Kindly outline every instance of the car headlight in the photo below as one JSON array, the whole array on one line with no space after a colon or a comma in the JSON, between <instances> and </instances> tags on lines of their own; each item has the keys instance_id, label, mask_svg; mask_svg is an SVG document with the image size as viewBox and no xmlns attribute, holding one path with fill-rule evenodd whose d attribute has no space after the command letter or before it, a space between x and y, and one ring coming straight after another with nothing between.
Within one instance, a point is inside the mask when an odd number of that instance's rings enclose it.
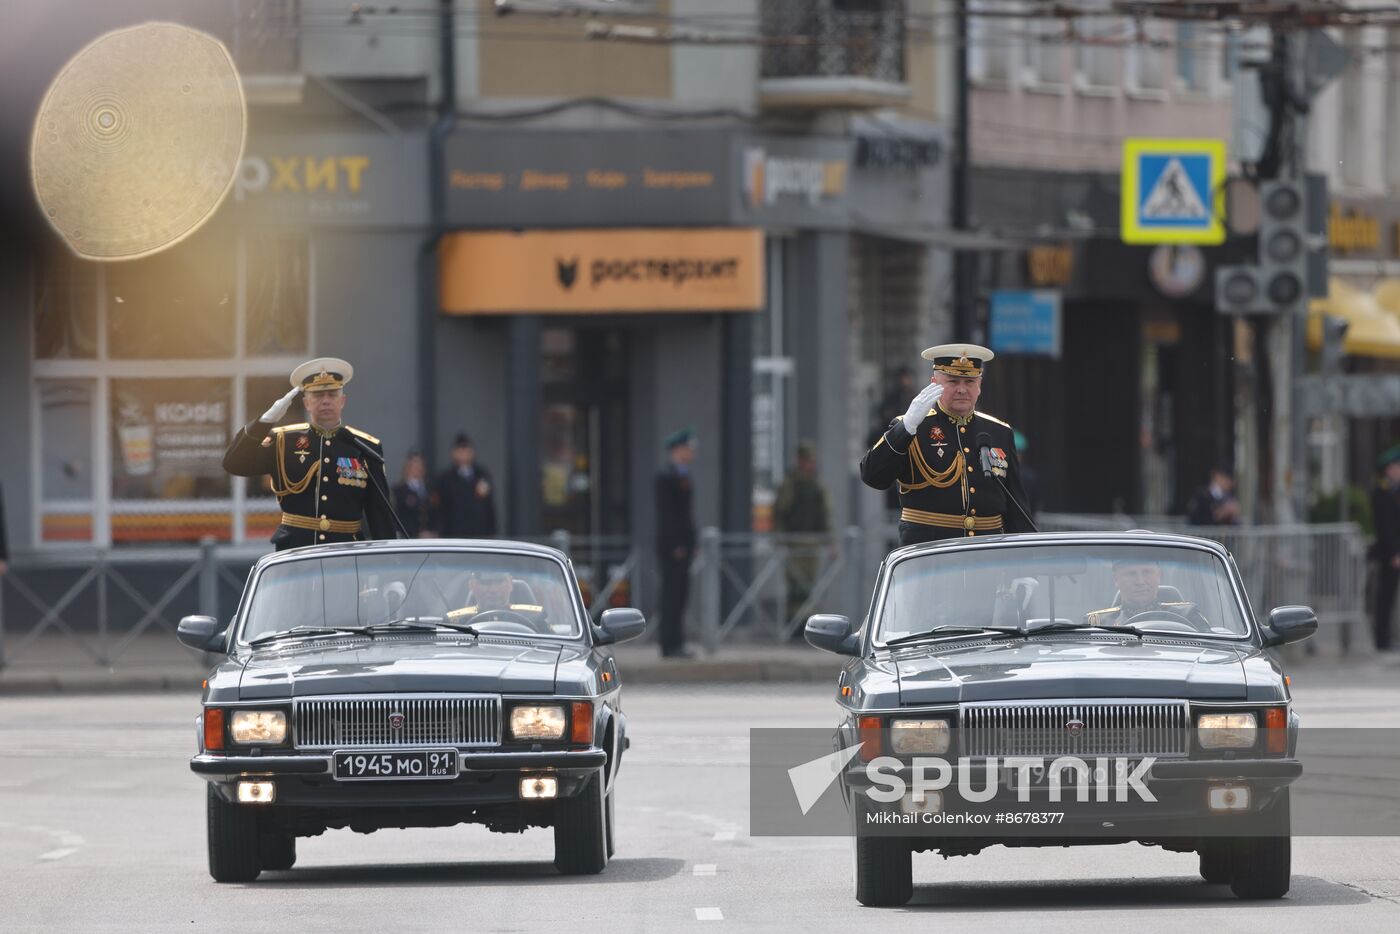
<instances>
[{"instance_id":1,"label":"car headlight","mask_svg":"<svg viewBox=\"0 0 1400 934\"><path fill-rule=\"evenodd\" d=\"M512 739L519 740L557 740L563 738L568 722L563 705L533 706L522 706L512 707L509 726Z\"/></svg>"},{"instance_id":2,"label":"car headlight","mask_svg":"<svg viewBox=\"0 0 1400 934\"><path fill-rule=\"evenodd\" d=\"M926 753L937 754L946 752L950 745L950 733L949 724L946 719L893 719L890 724L890 738L891 750L896 754L921 754Z\"/></svg>"},{"instance_id":3,"label":"car headlight","mask_svg":"<svg viewBox=\"0 0 1400 934\"><path fill-rule=\"evenodd\" d=\"M285 741L287 728L285 712L278 710L237 710L232 712L229 728L231 738L236 743L248 745L255 744L279 744Z\"/></svg>"},{"instance_id":4,"label":"car headlight","mask_svg":"<svg viewBox=\"0 0 1400 934\"><path fill-rule=\"evenodd\" d=\"M1245 748L1253 746L1256 740L1257 721L1254 712L1238 713L1203 714L1197 719L1198 739L1201 747L1207 749L1230 748Z\"/></svg>"}]
</instances>

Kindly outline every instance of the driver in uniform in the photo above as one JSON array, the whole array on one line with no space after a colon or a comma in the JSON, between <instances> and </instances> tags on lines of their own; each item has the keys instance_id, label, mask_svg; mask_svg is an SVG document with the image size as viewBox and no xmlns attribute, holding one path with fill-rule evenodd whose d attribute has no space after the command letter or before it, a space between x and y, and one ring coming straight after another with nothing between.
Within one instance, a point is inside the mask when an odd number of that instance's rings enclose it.
<instances>
[{"instance_id":1,"label":"driver in uniform","mask_svg":"<svg viewBox=\"0 0 1400 934\"><path fill-rule=\"evenodd\" d=\"M511 622L511 617L522 618L534 628L540 630L545 630L545 618L544 607L537 604L511 603L514 582L509 572L496 570L479 570L471 572L469 579L469 591L473 604L448 612L448 619L475 618L481 614Z\"/></svg>"},{"instance_id":2,"label":"driver in uniform","mask_svg":"<svg viewBox=\"0 0 1400 934\"><path fill-rule=\"evenodd\" d=\"M1135 559L1113 561L1113 574L1119 597L1119 605L1086 613L1089 625L1119 625L1131 622L1134 617L1145 614L1165 615L1166 619L1184 619L1201 631L1209 631L1211 627L1208 621L1191 602L1162 601L1160 597L1161 569L1155 562Z\"/></svg>"}]
</instances>

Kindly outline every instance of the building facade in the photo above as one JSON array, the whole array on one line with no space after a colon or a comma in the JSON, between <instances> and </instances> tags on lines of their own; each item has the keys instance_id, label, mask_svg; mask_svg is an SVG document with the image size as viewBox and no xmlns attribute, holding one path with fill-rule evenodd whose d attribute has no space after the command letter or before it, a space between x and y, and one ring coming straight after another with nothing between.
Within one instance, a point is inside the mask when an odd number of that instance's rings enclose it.
<instances>
[{"instance_id":1,"label":"building facade","mask_svg":"<svg viewBox=\"0 0 1400 934\"><path fill-rule=\"evenodd\" d=\"M226 477L217 466L228 435L282 394L290 367L309 356L340 355L356 363L346 420L383 438L392 479L410 448L422 448L442 468L453 436L465 430L496 477L505 534L538 537L557 529L646 541L653 526L651 484L667 433L688 425L700 436L696 503L701 523L738 531L759 527L799 439L813 439L837 524L881 519L879 500L860 490L853 471L889 373L948 332L946 251L949 151L938 108L937 46L909 26L917 4L667 0L601 5L596 27L574 18L500 16L491 0L455 6L451 24L430 7L353 12L321 0L221 4L133 3L84 19L58 3L8 24L44 36L21 65L29 75L48 75L100 32L157 16L207 28L224 38L242 68L250 118L249 144L230 199L195 237L150 259L104 265L73 260L30 215L20 248L6 258L2 441L28 454L0 465L12 545L19 550L265 540L277 513L265 485ZM597 32L623 23L665 30L715 13L715 27L748 37L809 36L806 44L623 42ZM46 79L26 90L31 116ZM442 56L442 28L453 33L451 61ZM5 163L25 171L17 149Z\"/></svg>"}]
</instances>

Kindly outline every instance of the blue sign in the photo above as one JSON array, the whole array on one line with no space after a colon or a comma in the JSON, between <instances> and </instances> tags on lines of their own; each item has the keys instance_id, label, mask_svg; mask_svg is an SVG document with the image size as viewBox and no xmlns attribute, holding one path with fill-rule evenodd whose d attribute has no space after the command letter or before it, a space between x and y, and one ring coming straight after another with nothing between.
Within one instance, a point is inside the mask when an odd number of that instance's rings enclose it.
<instances>
[{"instance_id":1,"label":"blue sign","mask_svg":"<svg viewBox=\"0 0 1400 934\"><path fill-rule=\"evenodd\" d=\"M1121 195L1121 235L1124 242L1132 244L1220 244L1225 238L1221 200L1221 193L1226 175L1226 152L1224 142L1217 140L1146 139L1136 138L1124 140Z\"/></svg>"},{"instance_id":2,"label":"blue sign","mask_svg":"<svg viewBox=\"0 0 1400 934\"><path fill-rule=\"evenodd\" d=\"M997 353L1037 355L1059 357L1061 352L1061 294L1051 290L1025 291L1004 290L992 292L990 308L990 349Z\"/></svg>"}]
</instances>

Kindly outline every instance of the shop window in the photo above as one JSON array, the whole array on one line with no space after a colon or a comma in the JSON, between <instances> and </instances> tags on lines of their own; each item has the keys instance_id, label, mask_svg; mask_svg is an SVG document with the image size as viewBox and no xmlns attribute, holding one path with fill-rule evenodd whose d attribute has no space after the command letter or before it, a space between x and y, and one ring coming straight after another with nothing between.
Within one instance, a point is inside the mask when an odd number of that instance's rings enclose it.
<instances>
[{"instance_id":1,"label":"shop window","mask_svg":"<svg viewBox=\"0 0 1400 934\"><path fill-rule=\"evenodd\" d=\"M35 267L35 357L41 359L92 359L97 353L96 265L80 260L62 248L55 246L44 255Z\"/></svg>"},{"instance_id":2,"label":"shop window","mask_svg":"<svg viewBox=\"0 0 1400 934\"><path fill-rule=\"evenodd\" d=\"M207 536L228 540L231 528L229 509L230 477L222 470L222 458L228 442L232 397L229 379L179 378L113 379L110 384L110 411L112 463L112 538L114 542L168 541L197 541Z\"/></svg>"},{"instance_id":3,"label":"shop window","mask_svg":"<svg viewBox=\"0 0 1400 934\"><path fill-rule=\"evenodd\" d=\"M116 359L186 359L232 357L234 353L234 327L236 311L236 256L228 241L217 233L202 233L179 245L147 259L109 264L105 276L109 358Z\"/></svg>"},{"instance_id":4,"label":"shop window","mask_svg":"<svg viewBox=\"0 0 1400 934\"><path fill-rule=\"evenodd\" d=\"M308 346L309 266L309 244L304 236L270 236L249 238L246 243L246 352L251 356L305 354Z\"/></svg>"},{"instance_id":5,"label":"shop window","mask_svg":"<svg viewBox=\"0 0 1400 934\"><path fill-rule=\"evenodd\" d=\"M41 380L36 383L40 423L39 475L36 482L40 503L40 540L46 543L91 542L93 537L93 429L95 386L94 380Z\"/></svg>"}]
</instances>

